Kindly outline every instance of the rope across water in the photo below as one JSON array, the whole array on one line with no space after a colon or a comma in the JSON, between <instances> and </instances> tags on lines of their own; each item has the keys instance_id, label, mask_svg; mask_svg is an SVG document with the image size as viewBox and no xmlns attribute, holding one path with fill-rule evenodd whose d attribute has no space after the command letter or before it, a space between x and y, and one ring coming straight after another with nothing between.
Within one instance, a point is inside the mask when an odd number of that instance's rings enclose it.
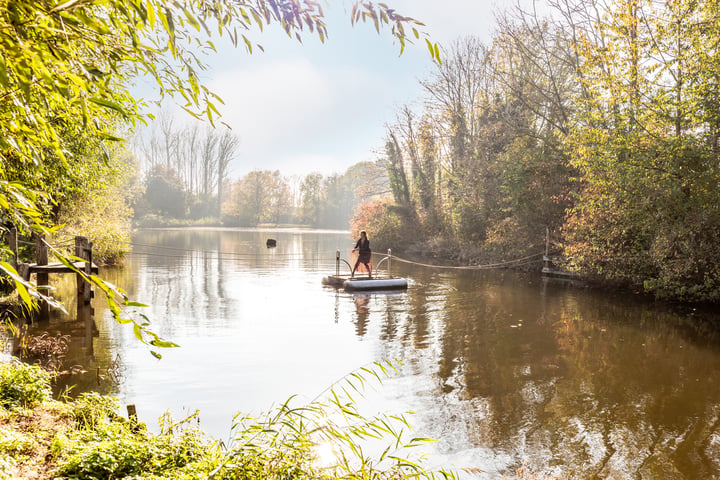
<instances>
[{"instance_id":1,"label":"rope across water","mask_svg":"<svg viewBox=\"0 0 720 480\"><path fill-rule=\"evenodd\" d=\"M538 253L513 260L489 264L477 265L461 265L457 266L447 265L438 265L419 262L406 259L393 255L391 260L423 267L430 268L448 269L467 270L484 270L497 269L522 266L537 262L545 253Z\"/></svg>"},{"instance_id":2,"label":"rope across water","mask_svg":"<svg viewBox=\"0 0 720 480\"><path fill-rule=\"evenodd\" d=\"M407 259L394 255L389 256L394 261L426 268L464 270L485 270L509 268L523 266L535 263L543 257L544 253L541 252L512 260L500 262L478 265L442 265L426 263ZM172 247L167 247L159 245L144 244L131 242L130 245L135 247L157 249L164 251L173 251L178 252L178 255L170 255L166 253L142 252L131 252L132 255L144 255L169 258L184 258L187 256L179 254L184 252L189 253L198 253L208 255L215 255L220 259L245 258L255 258L261 251L250 253L211 251ZM273 253L273 256L282 257L293 257L297 258L305 256L300 252L286 254L280 253ZM375 252L374 255L385 258L389 255ZM315 258L321 255L324 252L317 252ZM327 252L329 258L331 253Z\"/></svg>"}]
</instances>

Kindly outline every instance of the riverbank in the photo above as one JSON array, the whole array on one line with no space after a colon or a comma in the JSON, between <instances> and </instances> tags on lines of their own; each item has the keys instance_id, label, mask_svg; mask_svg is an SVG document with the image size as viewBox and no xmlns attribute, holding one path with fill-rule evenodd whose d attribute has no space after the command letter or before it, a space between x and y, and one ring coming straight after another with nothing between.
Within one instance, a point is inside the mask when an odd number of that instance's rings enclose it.
<instances>
[{"instance_id":1,"label":"riverbank","mask_svg":"<svg viewBox=\"0 0 720 480\"><path fill-rule=\"evenodd\" d=\"M403 457L400 451L423 441L413 438L408 445L392 428L398 417L366 419L359 415L352 404L338 398L326 403L313 403L295 409L287 402L270 414L260 419L236 416L232 446L210 438L197 428L197 412L177 422L166 415L160 419L160 433L152 433L130 413L127 419L118 414L119 406L114 398L86 392L74 400L60 401L50 398L52 375L44 369L14 360L0 365L0 480L20 479L37 480L60 478L90 479L99 478L185 479L292 478L327 480L343 478L374 479L439 478L456 478L451 472L428 472L413 460ZM359 456L346 458L337 455L337 448L349 453L358 441L369 436L391 440L381 458L366 458L360 449ZM320 445L329 445L336 454L332 459L318 454ZM353 422L344 426L330 419L333 413Z\"/></svg>"},{"instance_id":2,"label":"riverbank","mask_svg":"<svg viewBox=\"0 0 720 480\"><path fill-rule=\"evenodd\" d=\"M475 244L467 243L459 243L449 238L436 237L410 244L404 249L393 248L394 252L406 254L415 260L426 261L440 265L460 266L464 267L471 266L481 267L486 266L492 266L498 268L510 268L521 271L540 271L542 267L542 256L544 252L543 247L539 245L529 245L519 249L510 250L504 249L498 249L490 251Z\"/></svg>"},{"instance_id":3,"label":"riverbank","mask_svg":"<svg viewBox=\"0 0 720 480\"><path fill-rule=\"evenodd\" d=\"M485 269L505 269L522 272L538 273L542 271L545 246L540 244L514 245L510 248L497 245L498 248L486 248L470 243L461 243L451 238L433 237L402 246L392 248L394 255L407 258L411 261L442 266ZM601 291L620 293L642 298L685 309L696 309L704 311L713 312L720 303L711 296L695 295L692 285L679 285L673 290L657 289L652 282L633 282L626 278L607 277L595 271L588 271L576 265L571 258L563 257L556 248L553 259L556 270L567 274L567 278L577 285Z\"/></svg>"},{"instance_id":4,"label":"riverbank","mask_svg":"<svg viewBox=\"0 0 720 480\"><path fill-rule=\"evenodd\" d=\"M144 426L117 415L118 406L112 398L93 394L83 394L73 401L57 401L50 398L51 374L38 367L14 361L0 365L0 480L14 479L41 480L63 477L78 478L123 478L141 474L145 478L208 478L209 474L220 465L223 458L215 444L189 425L168 423L167 430L158 435L148 433Z\"/></svg>"}]
</instances>

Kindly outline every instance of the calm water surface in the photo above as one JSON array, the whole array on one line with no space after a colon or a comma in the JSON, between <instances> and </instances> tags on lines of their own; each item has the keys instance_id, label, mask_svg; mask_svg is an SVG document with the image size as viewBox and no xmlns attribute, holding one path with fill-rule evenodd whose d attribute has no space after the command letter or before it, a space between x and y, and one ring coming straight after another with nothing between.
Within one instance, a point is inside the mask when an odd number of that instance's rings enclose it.
<instances>
[{"instance_id":1,"label":"calm water surface","mask_svg":"<svg viewBox=\"0 0 720 480\"><path fill-rule=\"evenodd\" d=\"M105 277L123 287L132 299L151 305L145 310L156 332L182 346L162 351L163 360L153 358L127 327L115 324L100 302L96 302L97 333L90 339L84 328L68 318L52 319L50 329L72 334L75 348L66 362L83 365L89 373L70 378L77 391L96 390L117 396L123 404L134 403L142 420L152 426L167 409L177 418L199 409L202 429L217 438L228 440L234 413L261 414L294 394L308 402L351 371L375 361L402 359L401 373L368 394L369 403L388 413L415 411L412 421L417 434L438 439L431 453L432 463L453 468L477 467L483 471L467 478L500 478L526 463L530 470L574 478L720 478L720 320L711 313L678 312L633 297L608 294L511 272L446 270L393 263L393 273L409 278L408 292L389 294L352 294L320 286L322 276L334 272L334 251L341 248L344 258L354 242L347 233L288 230L146 230L135 234L133 252L123 270L104 270ZM266 238L277 238L278 248L266 249Z\"/></svg>"}]
</instances>

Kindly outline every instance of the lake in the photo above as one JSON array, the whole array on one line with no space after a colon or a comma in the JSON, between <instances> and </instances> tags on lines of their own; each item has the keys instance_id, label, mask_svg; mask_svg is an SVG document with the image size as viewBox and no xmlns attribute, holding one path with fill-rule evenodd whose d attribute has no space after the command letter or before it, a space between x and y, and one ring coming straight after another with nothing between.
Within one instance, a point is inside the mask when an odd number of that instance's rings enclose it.
<instances>
[{"instance_id":1,"label":"lake","mask_svg":"<svg viewBox=\"0 0 720 480\"><path fill-rule=\"evenodd\" d=\"M234 413L258 414L296 395L299 403L310 401L358 368L383 360L401 360L400 373L371 388L363 401L371 409L392 413L411 412L416 435L438 439L430 450L430 465L482 469L464 477L488 479L510 476L524 463L531 471L574 478L720 478L720 318L712 312L667 307L637 296L589 289L540 276L501 270L463 270L427 267L392 261L392 273L409 279L407 292L354 294L321 286L321 277L335 272L335 250L345 259L354 243L347 232L276 229L168 229L138 231L132 239L133 250L123 269L102 269L103 276L126 290L131 299L150 305L140 310L152 321L151 329L181 346L162 350L162 360L155 359L127 326L114 323L100 297L95 299L97 332L87 330L70 316L58 316L46 324L32 327L72 335L73 345L65 366L80 365L87 373L70 376L64 383L76 385L72 392L95 390L116 396L122 405L135 403L140 419L156 430L157 418L168 409L176 419L199 409L200 427L213 437L228 441ZM71 305L72 278L58 279L60 292ZM267 238L277 239L277 248L266 248Z\"/></svg>"}]
</instances>

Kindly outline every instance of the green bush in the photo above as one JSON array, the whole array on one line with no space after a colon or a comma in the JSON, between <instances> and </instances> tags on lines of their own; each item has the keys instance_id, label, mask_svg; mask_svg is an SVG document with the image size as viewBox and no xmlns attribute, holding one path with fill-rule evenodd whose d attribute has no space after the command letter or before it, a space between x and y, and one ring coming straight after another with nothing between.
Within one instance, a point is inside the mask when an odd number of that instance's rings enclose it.
<instances>
[{"instance_id":1,"label":"green bush","mask_svg":"<svg viewBox=\"0 0 720 480\"><path fill-rule=\"evenodd\" d=\"M6 363L0 363L0 406L8 409L12 409L18 407L27 407L39 402L43 402L51 397L51 374L38 366L25 364L14 360Z\"/></svg>"},{"instance_id":2,"label":"green bush","mask_svg":"<svg viewBox=\"0 0 720 480\"><path fill-rule=\"evenodd\" d=\"M0 426L0 458L4 455L13 455L26 454L32 450L32 438L8 428Z\"/></svg>"},{"instance_id":3,"label":"green bush","mask_svg":"<svg viewBox=\"0 0 720 480\"><path fill-rule=\"evenodd\" d=\"M80 428L92 428L110 419L118 418L117 412L119 408L119 404L114 398L101 395L95 392L83 393L72 403L72 417Z\"/></svg>"},{"instance_id":4,"label":"green bush","mask_svg":"<svg viewBox=\"0 0 720 480\"><path fill-rule=\"evenodd\" d=\"M210 443L197 430L183 429L174 434L166 433L155 435L116 415L105 416L103 411L109 404L100 405L94 401L103 397L93 396L91 402L82 401L83 405L74 410L82 413L83 424L77 424L82 429L71 431L68 435L54 442L53 451L58 460L58 467L54 475L63 478L205 478L217 462L212 461L218 451L210 448Z\"/></svg>"},{"instance_id":5,"label":"green bush","mask_svg":"<svg viewBox=\"0 0 720 480\"><path fill-rule=\"evenodd\" d=\"M76 444L77 449L70 454L63 462L56 475L74 478L120 478L141 473L145 470L149 461L153 456L153 449L151 443L125 436L118 438L89 443L84 445Z\"/></svg>"}]
</instances>

